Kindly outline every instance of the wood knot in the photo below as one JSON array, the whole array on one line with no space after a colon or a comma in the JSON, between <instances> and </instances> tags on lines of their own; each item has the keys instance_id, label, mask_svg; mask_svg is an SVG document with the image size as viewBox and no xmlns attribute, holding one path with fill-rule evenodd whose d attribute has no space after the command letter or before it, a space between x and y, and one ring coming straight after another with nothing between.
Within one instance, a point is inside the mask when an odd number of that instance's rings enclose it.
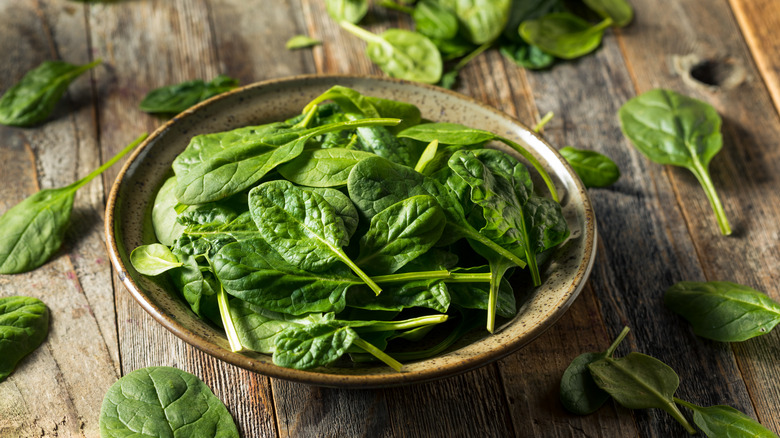
<instances>
[{"instance_id":1,"label":"wood knot","mask_svg":"<svg viewBox=\"0 0 780 438\"><path fill-rule=\"evenodd\" d=\"M730 57L719 57L704 59L694 53L687 55L676 55L672 58L674 69L687 85L697 88L703 88L708 91L729 90L736 87L746 80L747 71L740 61Z\"/></svg>"}]
</instances>

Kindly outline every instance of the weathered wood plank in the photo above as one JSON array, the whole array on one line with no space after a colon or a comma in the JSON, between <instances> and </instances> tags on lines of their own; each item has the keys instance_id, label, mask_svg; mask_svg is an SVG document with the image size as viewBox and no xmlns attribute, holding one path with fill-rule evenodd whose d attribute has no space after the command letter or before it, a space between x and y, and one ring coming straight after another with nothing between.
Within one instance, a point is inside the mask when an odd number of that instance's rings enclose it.
<instances>
[{"instance_id":1,"label":"weathered wood plank","mask_svg":"<svg viewBox=\"0 0 780 438\"><path fill-rule=\"evenodd\" d=\"M778 245L780 204L776 190L780 165L780 125L777 114L748 50L727 1L704 3L693 1L667 2L662 7L656 1L636 0L637 20L620 40L639 92L658 86L669 87L711 103L724 118L723 134L724 148L711 164L712 175L735 231L731 238L719 235L714 218L700 187L692 176L678 169L667 169L654 182L671 185L675 198L668 201L678 204L695 247L696 257L701 264L703 276L684 277L672 276L659 285L660 290L677 281L691 279L730 280L763 290L776 299L780 298L777 288L780 262L780 249ZM780 391L774 384L780 377L780 368L776 360L780 333L773 334L732 346L742 375L750 389L751 401L758 419L772 430L780 432L780 414L776 408L780 402ZM713 403L725 400L750 413L750 406L739 407L742 398L717 381L707 383L701 368L681 374L682 382L694 381L701 385L703 403ZM687 56L705 61L695 66L710 71L709 75L693 74L701 78L717 78L706 86L692 82L678 60ZM724 350L729 346L695 339L700 354L689 357L707 358ZM738 378L740 372L720 369L718 379ZM690 330L683 323L674 334L677 340L689 336ZM714 73L721 69L740 75L729 80ZM658 312L669 312L659 306ZM675 241L668 247L676 248Z\"/></svg>"},{"instance_id":2,"label":"weathered wood plank","mask_svg":"<svg viewBox=\"0 0 780 438\"><path fill-rule=\"evenodd\" d=\"M138 111L138 103L150 89L197 78L210 79L221 73L232 75L219 60L214 25L218 22L225 24L211 13L224 11L206 1L179 0L175 1L130 2L90 6L89 13L92 43L96 55L104 58L110 66L97 75L98 86L101 91L98 102L102 149L106 155L112 154L142 132L154 130L162 121ZM115 278L117 291L115 298L123 374L141 367L164 365L177 367L200 377L227 406L244 436L275 436L275 429L270 389L267 378L232 366L199 352L175 337L145 313ZM236 39L231 41L246 44L235 49L243 52L249 41ZM248 5L238 13L248 16L250 9ZM226 50L222 56L229 58L236 54ZM115 171L105 179L113 182Z\"/></svg>"},{"instance_id":3,"label":"weathered wood plank","mask_svg":"<svg viewBox=\"0 0 780 438\"><path fill-rule=\"evenodd\" d=\"M780 27L780 3L770 0L731 0L730 3L742 33L751 51L753 58L774 102L774 107L780 111L780 60L777 55L780 51L780 41L777 37L777 31Z\"/></svg>"},{"instance_id":4,"label":"weathered wood plank","mask_svg":"<svg viewBox=\"0 0 780 438\"><path fill-rule=\"evenodd\" d=\"M2 386L3 413L0 417L0 436L93 436L98 434L98 416L103 394L116 378L118 370L118 351L114 324L110 270L106 264L102 233L103 192L98 180L77 193L71 224L62 248L49 263L30 273L0 277L0 296L23 295L38 297L47 304L52 314L50 332L44 344L22 363L17 371ZM40 188L62 187L83 176L99 165L89 74L74 83L49 120L33 128L23 129L1 128L0 135L3 139L0 175L3 179L2 212ZM86 24L82 6L58 1L39 1L30 7L4 1L0 3L1 38L0 49L15 61L1 65L0 94L28 71L46 59L62 59L72 63L85 63L89 61Z\"/></svg>"}]
</instances>

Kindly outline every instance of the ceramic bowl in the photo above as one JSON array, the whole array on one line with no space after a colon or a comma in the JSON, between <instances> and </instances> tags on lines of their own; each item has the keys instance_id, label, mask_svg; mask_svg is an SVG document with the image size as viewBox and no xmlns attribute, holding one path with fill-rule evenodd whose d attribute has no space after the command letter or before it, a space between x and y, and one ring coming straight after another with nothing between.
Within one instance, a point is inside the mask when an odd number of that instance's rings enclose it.
<instances>
[{"instance_id":1,"label":"ceramic bowl","mask_svg":"<svg viewBox=\"0 0 780 438\"><path fill-rule=\"evenodd\" d=\"M159 128L137 149L121 170L109 196L106 214L106 236L111 260L127 290L152 317L184 341L221 360L271 377L324 386L361 388L390 386L434 380L471 370L508 355L527 344L549 327L565 312L581 290L593 264L596 238L596 224L588 195L580 180L556 150L520 122L492 108L456 93L436 87L390 79L347 76L299 76L253 84L213 98L186 111ZM347 86L368 95L410 102L418 106L426 119L457 123L494 132L522 144L538 158L555 182L571 232L569 240L555 250L550 262L541 267L543 284L536 288L519 286L518 315L498 327L494 335L489 335L484 330L472 332L438 357L405 364L401 373L381 364L327 367L303 371L276 366L269 355L232 352L222 331L196 317L184 300L175 292L167 290L135 271L129 262L129 251L140 245L155 242L149 216L155 193L170 172L171 163L195 135L229 130L243 126L281 120L298 114L306 103L334 85Z\"/></svg>"}]
</instances>

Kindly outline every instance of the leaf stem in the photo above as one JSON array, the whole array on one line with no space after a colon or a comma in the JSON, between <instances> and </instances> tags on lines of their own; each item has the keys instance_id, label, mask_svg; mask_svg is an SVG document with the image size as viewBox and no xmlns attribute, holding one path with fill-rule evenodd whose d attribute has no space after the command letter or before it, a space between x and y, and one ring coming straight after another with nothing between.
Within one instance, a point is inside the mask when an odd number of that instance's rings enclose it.
<instances>
[{"instance_id":1,"label":"leaf stem","mask_svg":"<svg viewBox=\"0 0 780 438\"><path fill-rule=\"evenodd\" d=\"M366 327L354 326L353 330L364 332L374 332L400 330L405 330L423 326L439 324L447 321L449 315L443 314L438 315L430 315L399 321L388 321L378 322Z\"/></svg>"},{"instance_id":2,"label":"leaf stem","mask_svg":"<svg viewBox=\"0 0 780 438\"><path fill-rule=\"evenodd\" d=\"M503 262L499 267L491 266L491 278L487 311L487 321L486 328L489 333L494 333L495 327L497 302L498 300L498 294L501 280L510 266Z\"/></svg>"},{"instance_id":3,"label":"leaf stem","mask_svg":"<svg viewBox=\"0 0 780 438\"><path fill-rule=\"evenodd\" d=\"M414 14L414 9L410 7L399 4L394 1L390 0L381 0L380 5L386 8L394 10L410 15Z\"/></svg>"},{"instance_id":4,"label":"leaf stem","mask_svg":"<svg viewBox=\"0 0 780 438\"><path fill-rule=\"evenodd\" d=\"M518 143L500 136L496 136L495 138L500 141L511 147L527 160L531 163L531 164L541 176L551 194L553 200L559 203L559 198L553 182L549 175L538 160L534 156Z\"/></svg>"},{"instance_id":5,"label":"leaf stem","mask_svg":"<svg viewBox=\"0 0 780 438\"><path fill-rule=\"evenodd\" d=\"M697 406L676 397L673 397L674 402L681 405L686 407L692 410ZM695 435L697 432L688 422L684 417L682 417L684 421L677 420L681 422L681 423L691 435Z\"/></svg>"},{"instance_id":6,"label":"leaf stem","mask_svg":"<svg viewBox=\"0 0 780 438\"><path fill-rule=\"evenodd\" d=\"M363 40L368 42L372 42L378 44L388 44L385 40L379 36L373 33L351 23L347 21L343 20L339 22L340 26L351 33Z\"/></svg>"},{"instance_id":7,"label":"leaf stem","mask_svg":"<svg viewBox=\"0 0 780 438\"><path fill-rule=\"evenodd\" d=\"M391 283L406 282L420 280L442 280L449 283L461 283L484 282L490 282L490 273L463 273L453 272L446 270L439 270L435 271L425 271L383 275L370 277L377 283Z\"/></svg>"},{"instance_id":8,"label":"leaf stem","mask_svg":"<svg viewBox=\"0 0 780 438\"><path fill-rule=\"evenodd\" d=\"M399 372L401 371L403 365L399 362L394 359L390 356L382 351L371 344L358 337L353 340L353 345L354 345L364 350L372 355L389 366L396 371Z\"/></svg>"},{"instance_id":9,"label":"leaf stem","mask_svg":"<svg viewBox=\"0 0 780 438\"><path fill-rule=\"evenodd\" d=\"M149 135L144 133L101 166L94 170L88 175L72 184L71 186L74 191L80 188L102 173L131 151Z\"/></svg>"},{"instance_id":10,"label":"leaf stem","mask_svg":"<svg viewBox=\"0 0 780 438\"><path fill-rule=\"evenodd\" d=\"M329 245L331 248L338 256L367 286L373 290L376 295L378 295L382 292L382 288L369 276L361 269L341 250L333 247Z\"/></svg>"},{"instance_id":11,"label":"leaf stem","mask_svg":"<svg viewBox=\"0 0 780 438\"><path fill-rule=\"evenodd\" d=\"M239 352L243 350L243 348L232 320L228 298L223 286L220 283L220 288L217 297L218 305L221 318L229 343L232 352Z\"/></svg>"},{"instance_id":12,"label":"leaf stem","mask_svg":"<svg viewBox=\"0 0 780 438\"><path fill-rule=\"evenodd\" d=\"M732 231L724 209L722 205L716 190L709 174L708 170L701 165L698 160L694 160L693 167L689 168L696 177L703 188L712 208L717 220L720 230L723 235L730 235Z\"/></svg>"},{"instance_id":13,"label":"leaf stem","mask_svg":"<svg viewBox=\"0 0 780 438\"><path fill-rule=\"evenodd\" d=\"M628 334L630 330L629 326L625 326L622 330L617 337L606 351L605 353L605 357L612 357L616 349Z\"/></svg>"},{"instance_id":14,"label":"leaf stem","mask_svg":"<svg viewBox=\"0 0 780 438\"><path fill-rule=\"evenodd\" d=\"M551 111L546 113L534 127L533 130L534 132L538 133L542 132L545 125L550 121L551 121L555 114Z\"/></svg>"}]
</instances>

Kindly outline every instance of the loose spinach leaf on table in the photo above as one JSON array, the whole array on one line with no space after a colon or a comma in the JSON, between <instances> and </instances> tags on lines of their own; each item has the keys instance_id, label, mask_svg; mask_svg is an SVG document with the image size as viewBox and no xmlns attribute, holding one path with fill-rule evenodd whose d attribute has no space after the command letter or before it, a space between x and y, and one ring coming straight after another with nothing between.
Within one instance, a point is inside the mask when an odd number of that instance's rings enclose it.
<instances>
[{"instance_id":1,"label":"loose spinach leaf on table","mask_svg":"<svg viewBox=\"0 0 780 438\"><path fill-rule=\"evenodd\" d=\"M620 171L618 167L609 157L594 151L577 149L570 146L559 149L560 154L566 159L578 175L582 180L585 187L605 187L615 183L620 178Z\"/></svg>"},{"instance_id":2,"label":"loose spinach leaf on table","mask_svg":"<svg viewBox=\"0 0 780 438\"><path fill-rule=\"evenodd\" d=\"M585 55L596 49L601 43L604 31L614 22L609 18L595 25L573 14L566 12L549 14L537 19L523 22L519 29L520 35L528 44L539 47L543 51L563 59L574 59Z\"/></svg>"},{"instance_id":3,"label":"loose spinach leaf on table","mask_svg":"<svg viewBox=\"0 0 780 438\"><path fill-rule=\"evenodd\" d=\"M46 337L49 329L49 311L45 304L36 298L18 296L0 297L0 382L6 379L14 370L19 361L38 347Z\"/></svg>"},{"instance_id":4,"label":"loose spinach leaf on table","mask_svg":"<svg viewBox=\"0 0 780 438\"><path fill-rule=\"evenodd\" d=\"M500 47L500 52L518 65L525 68L533 70L540 70L551 66L555 61L555 57L545 52L538 47L522 41L517 43L503 44Z\"/></svg>"},{"instance_id":5,"label":"loose spinach leaf on table","mask_svg":"<svg viewBox=\"0 0 780 438\"><path fill-rule=\"evenodd\" d=\"M598 387L589 370L588 365L602 359L613 356L615 351L629 331L629 327L625 327L606 351L597 353L590 352L581 354L574 359L563 373L560 386L560 399L565 409L575 414L586 415L594 412L602 406L609 398L609 394Z\"/></svg>"},{"instance_id":6,"label":"loose spinach leaf on table","mask_svg":"<svg viewBox=\"0 0 780 438\"><path fill-rule=\"evenodd\" d=\"M709 163L722 147L721 126L721 118L713 107L706 103L680 94L670 90L654 89L635 97L624 104L618 112L622 131L646 157L657 163L684 167L692 172L702 186L716 216L720 230L723 235L732 234L728 220L709 173Z\"/></svg>"},{"instance_id":7,"label":"loose spinach leaf on table","mask_svg":"<svg viewBox=\"0 0 780 438\"><path fill-rule=\"evenodd\" d=\"M401 29L388 29L379 36L346 21L340 21L340 26L367 42L366 53L369 58L391 77L433 84L437 83L442 76L443 65L440 52L434 43L428 38L421 34Z\"/></svg>"},{"instance_id":8,"label":"loose spinach leaf on table","mask_svg":"<svg viewBox=\"0 0 780 438\"><path fill-rule=\"evenodd\" d=\"M584 3L591 9L595 11L602 17L611 19L615 26L623 27L629 24L633 18L633 9L629 3L625 0L584 0Z\"/></svg>"},{"instance_id":9,"label":"loose spinach leaf on table","mask_svg":"<svg viewBox=\"0 0 780 438\"><path fill-rule=\"evenodd\" d=\"M224 75L220 75L209 82L198 80L186 81L178 84L161 87L150 91L141 102L139 107L142 111L153 114L174 115L183 111L198 103L217 95L234 89L239 86L239 81Z\"/></svg>"},{"instance_id":10,"label":"loose spinach leaf on table","mask_svg":"<svg viewBox=\"0 0 780 438\"><path fill-rule=\"evenodd\" d=\"M353 24L356 24L361 21L368 11L369 5L369 0L326 0L325 3L326 9L331 18L337 22L346 21Z\"/></svg>"},{"instance_id":11,"label":"loose spinach leaf on table","mask_svg":"<svg viewBox=\"0 0 780 438\"><path fill-rule=\"evenodd\" d=\"M439 0L440 4L454 11L465 34L472 43L478 45L484 44L495 40L502 32L507 23L512 5L512 0Z\"/></svg>"},{"instance_id":12,"label":"loose spinach leaf on table","mask_svg":"<svg viewBox=\"0 0 780 438\"><path fill-rule=\"evenodd\" d=\"M155 437L203 437L238 438L239 434L233 419L225 406L213 393L207 385L194 375L171 367L149 367L136 370L123 377L111 386L106 394L101 408L99 421L101 437L106 438L134 436Z\"/></svg>"},{"instance_id":13,"label":"loose spinach leaf on table","mask_svg":"<svg viewBox=\"0 0 780 438\"><path fill-rule=\"evenodd\" d=\"M780 322L780 304L757 290L736 283L721 281L712 282L680 282L667 289L664 298L665 305L688 320L696 335L722 342L738 342L768 333Z\"/></svg>"},{"instance_id":14,"label":"loose spinach leaf on table","mask_svg":"<svg viewBox=\"0 0 780 438\"><path fill-rule=\"evenodd\" d=\"M587 365L596 384L622 405L630 409L637 409L656 408L663 409L684 426L689 433L694 434L695 430L675 405L673 396L679 385L679 377L670 367L657 359L640 353L632 352L621 358L606 357Z\"/></svg>"},{"instance_id":15,"label":"loose spinach leaf on table","mask_svg":"<svg viewBox=\"0 0 780 438\"><path fill-rule=\"evenodd\" d=\"M16 84L9 89L0 99L0 124L24 127L30 126L43 121L50 115L70 84L83 73L102 62L100 59L84 65L75 65L60 61L45 61L35 69L31 70Z\"/></svg>"},{"instance_id":16,"label":"loose spinach leaf on table","mask_svg":"<svg viewBox=\"0 0 780 438\"><path fill-rule=\"evenodd\" d=\"M26 272L41 266L60 248L69 222L76 191L107 169L132 150L147 136L144 134L126 147L115 156L85 177L67 186L60 188L42 190L30 196L4 213L0 218L0 274L12 274Z\"/></svg>"},{"instance_id":17,"label":"loose spinach leaf on table","mask_svg":"<svg viewBox=\"0 0 780 438\"><path fill-rule=\"evenodd\" d=\"M314 46L321 45L323 41L304 35L297 35L290 38L286 43L285 47L289 50L294 50L312 47Z\"/></svg>"},{"instance_id":18,"label":"loose spinach leaf on table","mask_svg":"<svg viewBox=\"0 0 780 438\"><path fill-rule=\"evenodd\" d=\"M777 438L776 434L745 414L729 406L719 405L715 406L703 407L675 398L675 402L692 410L694 423L710 438L732 437L736 438L741 437L764 438Z\"/></svg>"}]
</instances>

